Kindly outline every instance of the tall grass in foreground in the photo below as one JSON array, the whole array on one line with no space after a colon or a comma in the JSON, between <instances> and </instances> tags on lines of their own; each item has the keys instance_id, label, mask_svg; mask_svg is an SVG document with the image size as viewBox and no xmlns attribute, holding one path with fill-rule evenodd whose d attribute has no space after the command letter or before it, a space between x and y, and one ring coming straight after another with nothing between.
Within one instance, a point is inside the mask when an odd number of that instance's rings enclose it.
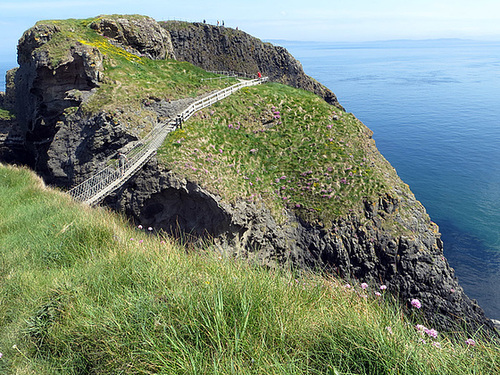
<instances>
[{"instance_id":1,"label":"tall grass in foreground","mask_svg":"<svg viewBox=\"0 0 500 375\"><path fill-rule=\"evenodd\" d=\"M0 167L0 324L0 373L15 374L302 374L492 374L500 372L500 349L493 344L478 340L475 346L465 344L465 337L457 342L441 335L436 338L421 335L388 295L377 296L378 286L347 286L340 280L307 273L299 274L284 270L269 270L225 257L208 247L189 251L168 239L129 227L124 220L103 210L92 210L72 202L64 195L48 190L29 171Z\"/></svg>"}]
</instances>

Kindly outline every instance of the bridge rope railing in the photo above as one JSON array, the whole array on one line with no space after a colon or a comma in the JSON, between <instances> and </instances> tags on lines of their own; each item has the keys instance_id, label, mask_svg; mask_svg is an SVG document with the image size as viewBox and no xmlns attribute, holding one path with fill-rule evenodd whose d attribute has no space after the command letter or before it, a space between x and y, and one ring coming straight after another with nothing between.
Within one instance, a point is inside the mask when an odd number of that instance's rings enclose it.
<instances>
[{"instance_id":1,"label":"bridge rope railing","mask_svg":"<svg viewBox=\"0 0 500 375\"><path fill-rule=\"evenodd\" d=\"M233 85L208 95L194 102L176 116L162 123L156 123L148 135L134 145L134 147L127 152L121 163L117 159L112 160L110 164L99 171L89 178L67 192L74 198L74 199L92 205L96 204L122 185L146 163L149 159L155 155L157 150L162 144L168 134L178 128L196 112L213 104L225 98L244 87L256 85L268 81L267 76L255 79L242 81Z\"/></svg>"},{"instance_id":2,"label":"bridge rope railing","mask_svg":"<svg viewBox=\"0 0 500 375\"><path fill-rule=\"evenodd\" d=\"M209 73L216 74L221 76L238 78L251 79L255 78L258 75L244 72L228 71L223 70L219 71L215 70L216 71L208 71ZM215 77L218 78L223 78L221 77Z\"/></svg>"}]
</instances>

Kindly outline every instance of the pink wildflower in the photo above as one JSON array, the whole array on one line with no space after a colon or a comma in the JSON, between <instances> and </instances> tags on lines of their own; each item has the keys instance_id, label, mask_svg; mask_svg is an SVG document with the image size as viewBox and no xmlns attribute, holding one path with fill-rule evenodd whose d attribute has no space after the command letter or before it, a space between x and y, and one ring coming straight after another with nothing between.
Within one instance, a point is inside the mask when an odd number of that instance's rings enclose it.
<instances>
[{"instance_id":1,"label":"pink wildflower","mask_svg":"<svg viewBox=\"0 0 500 375\"><path fill-rule=\"evenodd\" d=\"M474 340L470 338L466 340L465 343L470 346L475 346L476 344L475 340Z\"/></svg>"},{"instance_id":2,"label":"pink wildflower","mask_svg":"<svg viewBox=\"0 0 500 375\"><path fill-rule=\"evenodd\" d=\"M415 328L418 329L416 330L422 334L425 333L423 332L427 330L427 328L426 327L420 324L417 324Z\"/></svg>"},{"instance_id":3,"label":"pink wildflower","mask_svg":"<svg viewBox=\"0 0 500 375\"><path fill-rule=\"evenodd\" d=\"M143 226L142 225L138 225L138 227L137 228L141 230L143 229Z\"/></svg>"},{"instance_id":4,"label":"pink wildflower","mask_svg":"<svg viewBox=\"0 0 500 375\"><path fill-rule=\"evenodd\" d=\"M417 299L412 299L411 301L411 305L416 308L419 309L420 309L422 305L421 306L421 302Z\"/></svg>"},{"instance_id":5,"label":"pink wildflower","mask_svg":"<svg viewBox=\"0 0 500 375\"><path fill-rule=\"evenodd\" d=\"M431 337L436 338L438 336L438 332L434 329L425 329L424 332Z\"/></svg>"},{"instance_id":6,"label":"pink wildflower","mask_svg":"<svg viewBox=\"0 0 500 375\"><path fill-rule=\"evenodd\" d=\"M375 295L378 297L380 297L382 294L381 293L377 291L376 293L375 291Z\"/></svg>"},{"instance_id":7,"label":"pink wildflower","mask_svg":"<svg viewBox=\"0 0 500 375\"><path fill-rule=\"evenodd\" d=\"M434 342L433 340L432 345L438 348L441 348L441 344L439 342L435 341Z\"/></svg>"},{"instance_id":8,"label":"pink wildflower","mask_svg":"<svg viewBox=\"0 0 500 375\"><path fill-rule=\"evenodd\" d=\"M368 288L368 284L367 283L363 283L360 285L363 290Z\"/></svg>"},{"instance_id":9,"label":"pink wildflower","mask_svg":"<svg viewBox=\"0 0 500 375\"><path fill-rule=\"evenodd\" d=\"M387 288L387 286L385 285L381 285L380 288L380 290L386 290Z\"/></svg>"},{"instance_id":10,"label":"pink wildflower","mask_svg":"<svg viewBox=\"0 0 500 375\"><path fill-rule=\"evenodd\" d=\"M152 231L154 229L152 227L148 227L148 231Z\"/></svg>"}]
</instances>

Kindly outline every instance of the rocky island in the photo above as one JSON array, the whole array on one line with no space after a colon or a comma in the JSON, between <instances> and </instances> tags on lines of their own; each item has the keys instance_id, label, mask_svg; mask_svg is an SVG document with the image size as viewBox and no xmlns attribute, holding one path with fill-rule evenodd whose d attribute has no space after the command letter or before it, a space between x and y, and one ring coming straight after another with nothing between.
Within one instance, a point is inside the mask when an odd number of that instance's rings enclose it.
<instances>
[{"instance_id":1,"label":"rocky island","mask_svg":"<svg viewBox=\"0 0 500 375\"><path fill-rule=\"evenodd\" d=\"M88 20L42 21L24 33L18 44L18 68L7 73L7 91L0 96L0 106L15 114L15 119L3 119L4 135L0 149L2 161L27 164L50 185L67 189L81 182L116 158L118 152L129 148L149 131L154 124L171 116L197 98L237 80L206 71L234 71L254 77L259 72L269 77L271 82L258 88L247 88L210 108L200 111L180 129L170 134L153 159L125 184L104 200L103 205L124 214L136 223L173 234L211 241L220 252L268 266L315 270L374 285L383 285L407 307L414 298L422 302L422 313L434 327L448 331L464 329L496 335L495 329L478 304L465 294L443 254L443 246L438 228L396 172L377 150L370 130L342 107L333 92L305 74L299 62L283 48L262 42L240 30L203 24L171 21L161 22L143 16L102 16Z\"/></svg>"}]
</instances>

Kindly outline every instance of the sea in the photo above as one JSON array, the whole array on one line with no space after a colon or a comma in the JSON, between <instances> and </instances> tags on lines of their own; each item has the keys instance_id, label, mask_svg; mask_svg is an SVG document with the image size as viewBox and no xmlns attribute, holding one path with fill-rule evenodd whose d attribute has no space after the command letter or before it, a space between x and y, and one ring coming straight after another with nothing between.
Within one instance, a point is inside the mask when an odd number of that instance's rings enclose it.
<instances>
[{"instance_id":1,"label":"sea","mask_svg":"<svg viewBox=\"0 0 500 375\"><path fill-rule=\"evenodd\" d=\"M468 296L476 300L490 318L500 319L500 42L491 42L451 39L434 40L403 40L376 42L302 42L270 40L273 44L283 46L302 63L305 72L332 90L346 111L351 112L374 132L373 136L380 151L423 204L432 220L439 225L444 245L444 253ZM4 90L4 71L16 66L15 59L0 57L0 91Z\"/></svg>"}]
</instances>

